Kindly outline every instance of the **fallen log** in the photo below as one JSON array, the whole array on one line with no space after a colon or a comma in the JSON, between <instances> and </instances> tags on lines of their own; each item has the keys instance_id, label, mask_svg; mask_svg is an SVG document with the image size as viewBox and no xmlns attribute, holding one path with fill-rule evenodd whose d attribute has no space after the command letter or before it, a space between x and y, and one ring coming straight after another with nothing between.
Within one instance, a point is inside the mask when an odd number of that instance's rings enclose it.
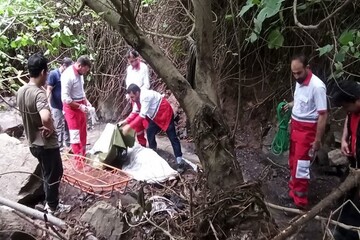
<instances>
[{"instance_id":1,"label":"fallen log","mask_svg":"<svg viewBox=\"0 0 360 240\"><path fill-rule=\"evenodd\" d=\"M339 187L336 189L325 198L312 208L310 211L306 212L293 223L289 226L283 230L277 235L272 240L284 240L289 237L296 232L299 228L312 219L322 211L326 208L330 206L333 202L337 200L344 195L350 190L356 186L360 180L360 170L350 169L350 172L345 181L341 183Z\"/></svg>"}]
</instances>

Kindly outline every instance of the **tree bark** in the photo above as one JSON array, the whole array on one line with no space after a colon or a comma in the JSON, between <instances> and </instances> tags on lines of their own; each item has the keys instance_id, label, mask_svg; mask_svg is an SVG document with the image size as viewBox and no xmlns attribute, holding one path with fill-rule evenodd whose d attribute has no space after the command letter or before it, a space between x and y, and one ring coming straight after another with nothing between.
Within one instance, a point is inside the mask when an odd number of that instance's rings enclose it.
<instances>
[{"instance_id":1,"label":"tree bark","mask_svg":"<svg viewBox=\"0 0 360 240\"><path fill-rule=\"evenodd\" d=\"M197 49L197 56L195 78L196 89L198 93L202 96L211 100L213 104L218 105L218 98L216 92L215 76L214 72L213 57L213 24L211 6L212 1L206 0L193 0L194 12L195 17L196 21L195 24L195 38Z\"/></svg>"},{"instance_id":2,"label":"tree bark","mask_svg":"<svg viewBox=\"0 0 360 240\"><path fill-rule=\"evenodd\" d=\"M197 152L205 171L209 188L214 192L224 189L228 189L237 184L244 182L239 164L236 160L234 150L234 143L220 110L216 105L215 89L212 86L212 56L206 53L207 49L200 47L198 54L200 61L197 65L196 81L205 87L205 93L207 97L202 97L195 91L167 57L162 53L161 49L152 42L139 28L134 20L131 9L129 9L119 0L111 0L114 8L109 8L109 2L105 0L93 1L89 0L85 0L85 4L97 13L102 13L101 17L117 31L123 36L127 43L139 51L142 56L165 82L167 86L173 93L186 113L192 126L195 137L195 141ZM199 21L206 25L207 18L205 14L211 15L209 8L204 0L201 0L197 8L205 8L197 11L197 16L203 15ZM203 32L197 35L200 37L199 44L211 44L206 39L206 32L202 30L200 25L195 27L199 32Z\"/></svg>"}]
</instances>

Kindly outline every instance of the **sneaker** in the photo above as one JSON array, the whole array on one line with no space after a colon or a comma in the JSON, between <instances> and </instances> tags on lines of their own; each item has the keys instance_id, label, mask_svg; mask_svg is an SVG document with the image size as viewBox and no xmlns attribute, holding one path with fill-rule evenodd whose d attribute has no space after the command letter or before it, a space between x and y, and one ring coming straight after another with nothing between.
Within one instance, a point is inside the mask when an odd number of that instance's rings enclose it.
<instances>
[{"instance_id":1,"label":"sneaker","mask_svg":"<svg viewBox=\"0 0 360 240\"><path fill-rule=\"evenodd\" d=\"M185 167L185 162L183 161L179 162L181 163L177 163L176 167L177 167L176 171L181 174L186 170Z\"/></svg>"},{"instance_id":2,"label":"sneaker","mask_svg":"<svg viewBox=\"0 0 360 240\"><path fill-rule=\"evenodd\" d=\"M46 204L44 208L44 209L48 214L56 216L57 215L61 213L69 213L71 211L72 207L71 205L67 205L60 203L58 205L56 209L55 210L50 208L50 207L46 202Z\"/></svg>"}]
</instances>

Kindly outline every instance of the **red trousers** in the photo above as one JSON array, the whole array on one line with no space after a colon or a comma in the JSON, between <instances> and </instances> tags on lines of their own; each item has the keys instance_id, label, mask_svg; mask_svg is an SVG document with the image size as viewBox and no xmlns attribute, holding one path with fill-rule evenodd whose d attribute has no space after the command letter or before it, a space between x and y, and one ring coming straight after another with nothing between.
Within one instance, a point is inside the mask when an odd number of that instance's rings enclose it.
<instances>
[{"instance_id":1,"label":"red trousers","mask_svg":"<svg viewBox=\"0 0 360 240\"><path fill-rule=\"evenodd\" d=\"M148 126L148 120L146 119L140 119L139 124L138 124L135 126L133 126L134 131L135 130L137 138L138 141L141 146L146 147L147 139L146 141L145 135L145 131ZM126 122L129 124L139 116L139 114L141 107L140 102L133 102L132 100L131 105L132 103L133 112L131 112L129 116L126 118Z\"/></svg>"},{"instance_id":2,"label":"red trousers","mask_svg":"<svg viewBox=\"0 0 360 240\"><path fill-rule=\"evenodd\" d=\"M315 123L300 122L292 119L291 124L289 160L290 175L289 186L289 196L293 198L295 205L303 207L308 205L308 189L310 177L310 166L312 158L309 156L309 152L315 139L316 133L317 124Z\"/></svg>"},{"instance_id":3,"label":"red trousers","mask_svg":"<svg viewBox=\"0 0 360 240\"><path fill-rule=\"evenodd\" d=\"M144 118L141 125L137 125L134 129L136 133L137 139L140 145L144 147L146 147L147 139L146 141L145 135L145 131L148 125L148 120Z\"/></svg>"},{"instance_id":4,"label":"red trousers","mask_svg":"<svg viewBox=\"0 0 360 240\"><path fill-rule=\"evenodd\" d=\"M83 164L83 156L85 156L86 149L87 135L87 118L86 114L79 109L75 109L71 107L67 104L63 104L63 109L65 113L65 118L69 128L70 142L72 149L73 153L78 156L76 157L77 163L77 167L81 167ZM82 104L86 104L85 101L80 101L76 103Z\"/></svg>"}]
</instances>

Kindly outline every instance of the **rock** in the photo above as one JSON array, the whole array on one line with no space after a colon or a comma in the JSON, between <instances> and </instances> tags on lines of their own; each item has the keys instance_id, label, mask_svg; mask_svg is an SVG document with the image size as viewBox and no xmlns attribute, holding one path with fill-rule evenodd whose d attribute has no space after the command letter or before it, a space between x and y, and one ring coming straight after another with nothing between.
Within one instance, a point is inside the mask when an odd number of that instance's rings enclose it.
<instances>
[{"instance_id":1,"label":"rock","mask_svg":"<svg viewBox=\"0 0 360 240\"><path fill-rule=\"evenodd\" d=\"M99 201L91 207L81 216L80 220L89 224L93 227L95 231L98 238L102 238L110 240L121 240L121 235L123 231L124 225L122 220L123 216L122 212L118 209L114 207L103 201Z\"/></svg>"},{"instance_id":2,"label":"rock","mask_svg":"<svg viewBox=\"0 0 360 240\"><path fill-rule=\"evenodd\" d=\"M0 133L6 133L10 136L14 137L19 138L23 135L24 129L21 116L20 115L16 110L10 110L6 111L0 111Z\"/></svg>"},{"instance_id":3,"label":"rock","mask_svg":"<svg viewBox=\"0 0 360 240\"><path fill-rule=\"evenodd\" d=\"M12 109L16 107L16 97L14 96L10 97L5 97L2 99L0 99L0 110L3 111L7 111Z\"/></svg>"},{"instance_id":4,"label":"rock","mask_svg":"<svg viewBox=\"0 0 360 240\"><path fill-rule=\"evenodd\" d=\"M31 233L32 235L36 235L38 236L40 240L40 235L35 226L25 220L17 215L9 208L4 206L0 206L0 230L1 228L0 235L0 239L15 239L30 240L35 239L24 233Z\"/></svg>"},{"instance_id":5,"label":"rock","mask_svg":"<svg viewBox=\"0 0 360 240\"><path fill-rule=\"evenodd\" d=\"M326 148L320 148L318 152L316 154L316 159L319 165L322 166L328 166L329 164L328 152Z\"/></svg>"},{"instance_id":6,"label":"rock","mask_svg":"<svg viewBox=\"0 0 360 240\"><path fill-rule=\"evenodd\" d=\"M347 157L342 154L340 149L336 149L334 150L333 150L328 153L329 161L329 165L332 166L348 165L349 163Z\"/></svg>"},{"instance_id":7,"label":"rock","mask_svg":"<svg viewBox=\"0 0 360 240\"><path fill-rule=\"evenodd\" d=\"M276 134L277 130L276 131L275 127L271 127L266 135L263 140L263 143L262 141L263 146L271 146Z\"/></svg>"},{"instance_id":8,"label":"rock","mask_svg":"<svg viewBox=\"0 0 360 240\"><path fill-rule=\"evenodd\" d=\"M37 159L33 157L27 145L21 143L18 139L11 137L4 133L0 135L0 177L1 195L6 198L26 205L31 202L35 198L40 196L43 194L42 183L38 178L30 174L41 176L41 171ZM11 174L1 175L5 173L9 173Z\"/></svg>"},{"instance_id":9,"label":"rock","mask_svg":"<svg viewBox=\"0 0 360 240\"><path fill-rule=\"evenodd\" d=\"M338 131L334 131L333 135L334 135L335 144L336 143L340 143L341 145L342 132Z\"/></svg>"}]
</instances>

